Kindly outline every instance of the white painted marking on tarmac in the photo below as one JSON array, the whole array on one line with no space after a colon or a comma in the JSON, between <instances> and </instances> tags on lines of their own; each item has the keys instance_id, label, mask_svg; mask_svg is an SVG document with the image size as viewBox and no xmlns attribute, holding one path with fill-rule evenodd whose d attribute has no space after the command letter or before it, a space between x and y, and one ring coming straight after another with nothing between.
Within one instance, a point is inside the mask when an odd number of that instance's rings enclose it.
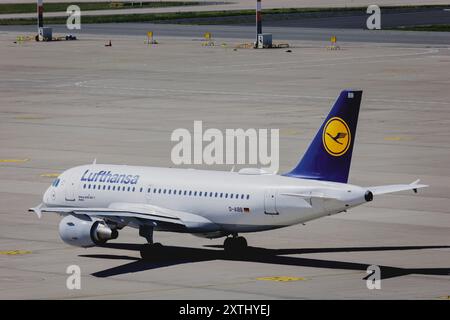
<instances>
[{"instance_id":1,"label":"white painted marking on tarmac","mask_svg":"<svg viewBox=\"0 0 450 320\"><path fill-rule=\"evenodd\" d=\"M334 61L338 61L360 59L371 59L393 57L403 57L421 55L425 55L438 52L438 49L433 48L420 52L397 54L371 55L373 56L356 56L336 58L325 58L303 61L304 63L309 65L312 62L317 62L328 61L326 62ZM294 61L289 61L268 63L246 64L224 65L217 65L209 66L207 65L203 67L206 69L210 69L223 68L228 69L232 67L260 67L258 66L267 67L271 66L277 67L282 64L292 64L299 65L299 59ZM260 69L250 68L252 69L247 68L246 71L250 70L254 71ZM412 49L417 50L417 48L407 48Z\"/></svg>"},{"instance_id":2,"label":"white painted marking on tarmac","mask_svg":"<svg viewBox=\"0 0 450 320\"><path fill-rule=\"evenodd\" d=\"M388 59L386 60L382 60L356 61L358 62L353 61L336 63L336 62L332 63L316 64L304 64L289 66L289 70L295 69L315 67L330 66L338 67L344 65L367 64L371 63L392 62L392 59ZM230 70L226 70L226 72L242 72L257 71L273 69L275 68L279 70L279 66L274 65L276 66L262 67L255 69L248 69ZM402 61L407 60L414 60L426 58L427 57L411 57L414 55L410 55L402 57ZM354 57L351 59L358 59L358 57ZM429 53L435 53L439 51L437 51ZM392 57L398 57L397 55ZM386 56L386 58L388 57L390 56Z\"/></svg>"},{"instance_id":3,"label":"white painted marking on tarmac","mask_svg":"<svg viewBox=\"0 0 450 320\"><path fill-rule=\"evenodd\" d=\"M176 93L198 94L205 95L211 94L214 95L228 95L245 96L268 97L272 97L276 98L280 97L289 98L295 98L329 100L334 100L336 97L326 96L296 95L260 93L248 92L226 91L204 90L173 89L163 88L139 88L135 87L113 86L89 84L89 83L98 80L85 80L87 81L76 82L74 85L83 88L98 89L134 91L140 91L144 92L149 91ZM396 103L437 104L448 105L448 102L438 101L433 101L405 100L385 98L386 99L364 99L367 101L390 102L389 103L397 102ZM111 80L118 81L122 83L126 83L129 80L109 79Z\"/></svg>"}]
</instances>

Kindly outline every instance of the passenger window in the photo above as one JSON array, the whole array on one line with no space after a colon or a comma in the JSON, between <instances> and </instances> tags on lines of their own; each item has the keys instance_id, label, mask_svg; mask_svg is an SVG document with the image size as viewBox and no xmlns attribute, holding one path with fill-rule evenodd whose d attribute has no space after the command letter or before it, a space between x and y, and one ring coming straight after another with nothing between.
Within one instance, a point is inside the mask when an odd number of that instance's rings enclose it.
<instances>
[{"instance_id":1,"label":"passenger window","mask_svg":"<svg viewBox=\"0 0 450 320\"><path fill-rule=\"evenodd\" d=\"M111 188L110 184L109 186L108 184L108 190L112 189Z\"/></svg>"},{"instance_id":2,"label":"passenger window","mask_svg":"<svg viewBox=\"0 0 450 320\"><path fill-rule=\"evenodd\" d=\"M223 193L220 193L220 198L224 197L223 196Z\"/></svg>"},{"instance_id":3,"label":"passenger window","mask_svg":"<svg viewBox=\"0 0 450 320\"><path fill-rule=\"evenodd\" d=\"M143 188L141 186L140 191L141 192L143 192Z\"/></svg>"},{"instance_id":4,"label":"passenger window","mask_svg":"<svg viewBox=\"0 0 450 320\"><path fill-rule=\"evenodd\" d=\"M225 196L225 198L228 198L228 193L226 193Z\"/></svg>"},{"instance_id":5,"label":"passenger window","mask_svg":"<svg viewBox=\"0 0 450 320\"><path fill-rule=\"evenodd\" d=\"M184 190L184 196L186 196L187 192L188 191Z\"/></svg>"},{"instance_id":6,"label":"passenger window","mask_svg":"<svg viewBox=\"0 0 450 320\"><path fill-rule=\"evenodd\" d=\"M189 196L193 195L192 194L192 191L189 191Z\"/></svg>"},{"instance_id":7,"label":"passenger window","mask_svg":"<svg viewBox=\"0 0 450 320\"><path fill-rule=\"evenodd\" d=\"M132 190L132 192L135 192L135 187L133 187Z\"/></svg>"},{"instance_id":8,"label":"passenger window","mask_svg":"<svg viewBox=\"0 0 450 320\"><path fill-rule=\"evenodd\" d=\"M242 194L241 197L241 199L244 199L244 194Z\"/></svg>"},{"instance_id":9,"label":"passenger window","mask_svg":"<svg viewBox=\"0 0 450 320\"><path fill-rule=\"evenodd\" d=\"M247 196L247 200L248 200L250 195L248 193Z\"/></svg>"},{"instance_id":10,"label":"passenger window","mask_svg":"<svg viewBox=\"0 0 450 320\"><path fill-rule=\"evenodd\" d=\"M230 198L232 199L233 198L233 194L230 194Z\"/></svg>"},{"instance_id":11,"label":"passenger window","mask_svg":"<svg viewBox=\"0 0 450 320\"><path fill-rule=\"evenodd\" d=\"M194 194L194 196L197 196L197 191L195 191Z\"/></svg>"},{"instance_id":12,"label":"passenger window","mask_svg":"<svg viewBox=\"0 0 450 320\"><path fill-rule=\"evenodd\" d=\"M106 185L103 185L103 190L106 190Z\"/></svg>"}]
</instances>

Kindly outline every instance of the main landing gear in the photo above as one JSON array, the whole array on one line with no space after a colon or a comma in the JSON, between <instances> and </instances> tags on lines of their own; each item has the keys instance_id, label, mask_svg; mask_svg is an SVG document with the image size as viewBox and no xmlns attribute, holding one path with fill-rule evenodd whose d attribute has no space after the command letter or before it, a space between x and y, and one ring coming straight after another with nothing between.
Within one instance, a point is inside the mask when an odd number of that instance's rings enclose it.
<instances>
[{"instance_id":1,"label":"main landing gear","mask_svg":"<svg viewBox=\"0 0 450 320\"><path fill-rule=\"evenodd\" d=\"M154 261L160 259L164 257L164 246L160 243L153 243L153 228L146 226L141 226L139 230L139 235L143 237L147 240L146 244L142 245L140 251L141 259L149 261ZM243 237L236 234L234 234L230 237L226 237L223 245L225 253L229 255L238 255L244 253L248 248L247 240Z\"/></svg>"},{"instance_id":2,"label":"main landing gear","mask_svg":"<svg viewBox=\"0 0 450 320\"><path fill-rule=\"evenodd\" d=\"M232 237L228 237L225 239L223 247L224 247L225 252L229 254L233 254L240 253L244 251L249 247L245 238L241 236L233 235Z\"/></svg>"},{"instance_id":3,"label":"main landing gear","mask_svg":"<svg viewBox=\"0 0 450 320\"><path fill-rule=\"evenodd\" d=\"M164 246L160 243L154 243L153 240L153 228L151 227L145 226L141 226L139 230L139 235L143 237L147 240L147 244L142 245L140 252L141 258L144 260L156 260L162 257L163 247Z\"/></svg>"}]
</instances>

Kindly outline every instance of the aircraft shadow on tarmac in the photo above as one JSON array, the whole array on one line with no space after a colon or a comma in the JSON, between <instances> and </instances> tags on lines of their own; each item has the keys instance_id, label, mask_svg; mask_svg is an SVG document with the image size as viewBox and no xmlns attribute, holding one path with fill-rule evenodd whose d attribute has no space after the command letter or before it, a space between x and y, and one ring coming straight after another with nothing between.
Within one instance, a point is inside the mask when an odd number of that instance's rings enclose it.
<instances>
[{"instance_id":1,"label":"aircraft shadow on tarmac","mask_svg":"<svg viewBox=\"0 0 450 320\"><path fill-rule=\"evenodd\" d=\"M109 277L117 275L132 273L155 269L182 264L216 260L252 262L281 265L346 270L352 270L366 272L369 264L298 257L289 255L296 255L316 253L357 252L384 251L411 250L422 250L429 249L450 248L450 246L411 246L371 247L316 248L292 249L269 249L249 247L245 254L238 256L231 256L222 250L212 249L210 248L220 248L223 246L215 245L211 245L204 248L190 248L174 246L165 246L163 256L155 261L145 261L135 257L121 255L101 254L94 254L80 255L80 257L121 260L130 260L132 262L93 273L92 275L98 277ZM402 268L379 265L381 272L381 279L386 279L413 274L428 275L435 275L450 276L450 268ZM105 248L140 251L141 244L114 243L109 243L101 246ZM364 280L370 275L367 275Z\"/></svg>"}]
</instances>

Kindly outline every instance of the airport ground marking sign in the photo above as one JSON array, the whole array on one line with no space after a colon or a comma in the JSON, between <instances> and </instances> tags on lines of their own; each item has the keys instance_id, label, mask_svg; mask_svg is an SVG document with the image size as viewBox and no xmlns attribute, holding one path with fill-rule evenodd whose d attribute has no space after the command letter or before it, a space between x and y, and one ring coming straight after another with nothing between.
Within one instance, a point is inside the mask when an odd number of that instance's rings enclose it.
<instances>
[{"instance_id":1,"label":"airport ground marking sign","mask_svg":"<svg viewBox=\"0 0 450 320\"><path fill-rule=\"evenodd\" d=\"M29 161L29 159L0 159L0 163L21 163Z\"/></svg>"},{"instance_id":2,"label":"airport ground marking sign","mask_svg":"<svg viewBox=\"0 0 450 320\"><path fill-rule=\"evenodd\" d=\"M31 254L32 252L28 250L9 250L7 251L0 251L0 255L18 255Z\"/></svg>"},{"instance_id":3,"label":"airport ground marking sign","mask_svg":"<svg viewBox=\"0 0 450 320\"><path fill-rule=\"evenodd\" d=\"M305 281L306 279L302 277L283 276L275 276L273 277L262 277L256 278L256 280L267 281L284 282L301 281Z\"/></svg>"},{"instance_id":4,"label":"airport ground marking sign","mask_svg":"<svg viewBox=\"0 0 450 320\"><path fill-rule=\"evenodd\" d=\"M48 173L44 174L39 175L42 177L55 178L59 176L61 174L57 173Z\"/></svg>"}]
</instances>

